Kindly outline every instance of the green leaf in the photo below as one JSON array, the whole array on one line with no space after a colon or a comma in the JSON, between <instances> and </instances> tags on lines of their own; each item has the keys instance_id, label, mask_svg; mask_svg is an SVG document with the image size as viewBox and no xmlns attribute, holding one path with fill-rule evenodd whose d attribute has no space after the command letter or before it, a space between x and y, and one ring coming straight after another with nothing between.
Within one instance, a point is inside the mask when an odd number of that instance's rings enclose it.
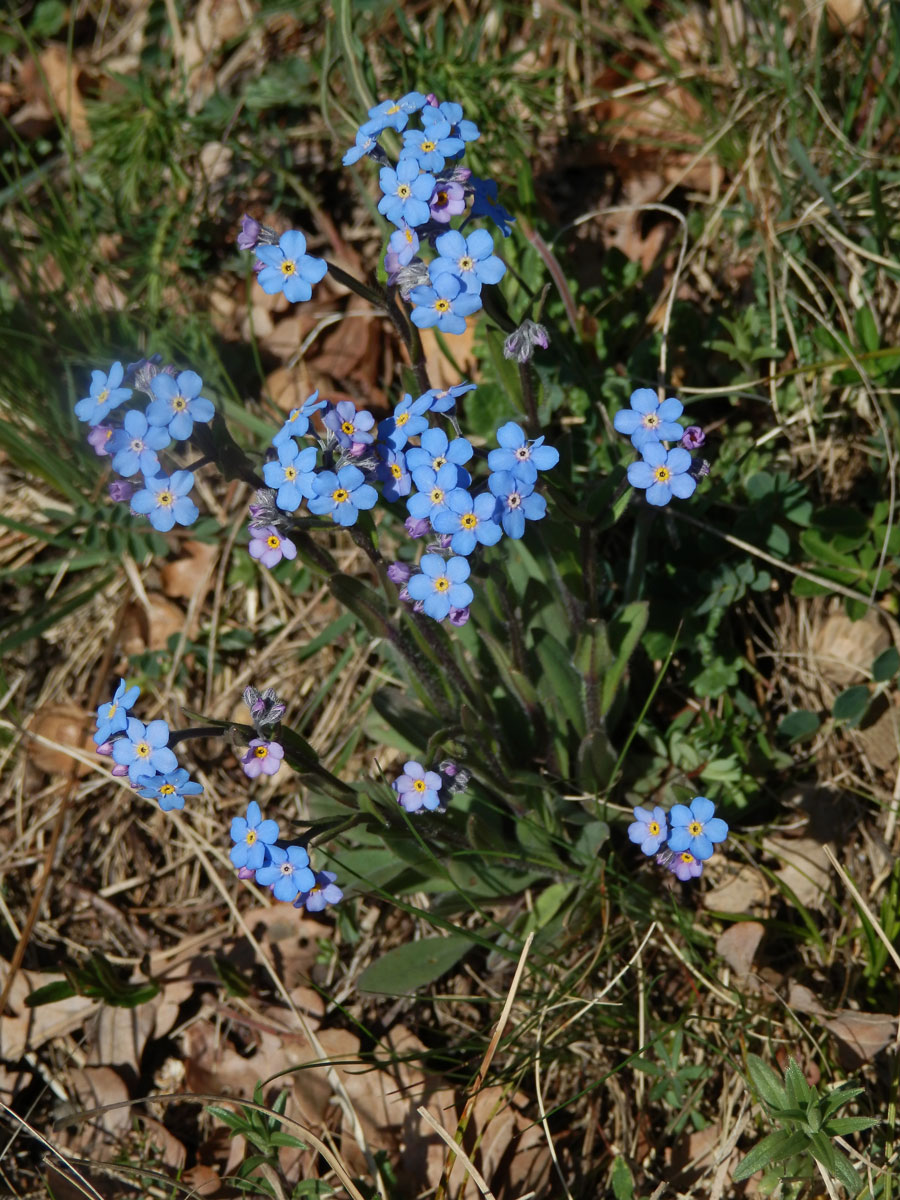
<instances>
[{"instance_id":1,"label":"green leaf","mask_svg":"<svg viewBox=\"0 0 900 1200\"><path fill-rule=\"evenodd\" d=\"M755 1090L762 1100L773 1109L777 1111L788 1107L787 1094L781 1080L774 1070L760 1058L753 1054L748 1054L747 1059L748 1071Z\"/></svg>"},{"instance_id":2,"label":"green leaf","mask_svg":"<svg viewBox=\"0 0 900 1200\"><path fill-rule=\"evenodd\" d=\"M833 703L832 712L835 721L846 724L852 727L858 726L865 714L870 702L870 694L867 685L855 685L841 692Z\"/></svg>"},{"instance_id":3,"label":"green leaf","mask_svg":"<svg viewBox=\"0 0 900 1200\"><path fill-rule=\"evenodd\" d=\"M900 653L895 646L891 646L880 654L873 663L872 672L875 683L887 682L895 676L900 668Z\"/></svg>"},{"instance_id":4,"label":"green leaf","mask_svg":"<svg viewBox=\"0 0 900 1200\"><path fill-rule=\"evenodd\" d=\"M359 990L392 995L414 992L437 979L451 969L473 945L465 934L454 934L447 937L429 937L394 948L370 965L361 975L358 984Z\"/></svg>"},{"instance_id":5,"label":"green leaf","mask_svg":"<svg viewBox=\"0 0 900 1200\"><path fill-rule=\"evenodd\" d=\"M796 710L783 718L779 724L777 731L778 735L787 739L791 745L810 738L819 730L821 723L820 718L814 713L808 710Z\"/></svg>"},{"instance_id":6,"label":"green leaf","mask_svg":"<svg viewBox=\"0 0 900 1200\"><path fill-rule=\"evenodd\" d=\"M732 1179L737 1182L747 1178L754 1173L767 1167L770 1163L782 1161L806 1148L810 1139L803 1133L790 1133L780 1130L767 1136L745 1156L732 1174Z\"/></svg>"},{"instance_id":7,"label":"green leaf","mask_svg":"<svg viewBox=\"0 0 900 1200\"><path fill-rule=\"evenodd\" d=\"M634 1200L634 1181L629 1167L625 1159L618 1156L614 1161L610 1174L610 1184L615 1200Z\"/></svg>"}]
</instances>

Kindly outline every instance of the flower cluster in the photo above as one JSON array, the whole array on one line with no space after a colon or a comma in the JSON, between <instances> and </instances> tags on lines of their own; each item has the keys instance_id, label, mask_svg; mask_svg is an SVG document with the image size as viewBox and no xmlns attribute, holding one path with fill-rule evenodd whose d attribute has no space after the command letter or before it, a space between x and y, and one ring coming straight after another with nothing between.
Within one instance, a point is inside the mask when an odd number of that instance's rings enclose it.
<instances>
[{"instance_id":1,"label":"flower cluster","mask_svg":"<svg viewBox=\"0 0 900 1200\"><path fill-rule=\"evenodd\" d=\"M655 856L657 863L671 871L682 881L699 876L702 872L704 862L712 856L714 845L724 841L728 834L726 821L714 816L716 806L706 797L694 797L689 806L675 804L667 814L658 806L649 811L640 807L633 808L635 820L628 827L629 840L639 845L644 855ZM667 848L659 850L665 842Z\"/></svg>"},{"instance_id":2,"label":"flower cluster","mask_svg":"<svg viewBox=\"0 0 900 1200\"><path fill-rule=\"evenodd\" d=\"M374 415L346 400L335 403L319 399L316 391L292 411L272 441L269 461L262 467L266 487L251 506L249 553L267 568L296 556L296 547L290 536L294 518L305 501L308 515L326 517L345 527L356 524L360 512L374 508L380 491L387 502L404 502L409 516L405 526L412 537L436 536L416 568L404 563L394 563L388 573L401 588L401 598L433 619L464 623L474 594L468 583L471 556L481 547L494 546L504 535L514 539L524 536L527 522L544 518L547 501L536 490L539 472L553 468L559 461L558 451L544 443L544 438L528 439L520 426L510 421L497 430L498 447L487 455L488 476L475 486L467 466L476 454L472 442L460 435L453 413L458 398L475 387L463 382L444 390L431 389L416 398L405 394L390 416L375 424ZM317 413L324 428L317 432L311 421ZM436 422L444 418L447 429Z\"/></svg>"},{"instance_id":3,"label":"flower cluster","mask_svg":"<svg viewBox=\"0 0 900 1200\"><path fill-rule=\"evenodd\" d=\"M200 394L204 385L200 376L190 369L179 372L172 366L159 367L159 355L125 366L116 361L107 373L94 369L89 395L78 401L74 410L78 419L91 425L88 440L98 456L110 456L113 470L124 479L111 482L109 490L112 500L130 502L132 513L146 515L155 529L167 533L176 523L188 527L200 514L189 494L195 478L192 471L161 465L159 454L173 444L190 440L196 422L211 422L215 411L211 402ZM150 398L146 406L119 411L137 390ZM126 481L140 474L143 487Z\"/></svg>"},{"instance_id":4,"label":"flower cluster","mask_svg":"<svg viewBox=\"0 0 900 1200\"><path fill-rule=\"evenodd\" d=\"M464 118L461 104L439 101L435 95L410 92L397 101L387 100L371 108L343 162L348 166L365 155L381 164L379 212L396 228L389 240L384 261L389 283L399 285L402 297L412 304L411 321L420 328L436 327L442 333L462 334L468 317L482 308L482 286L497 284L506 272L505 264L494 254L493 238L486 229L464 232L473 218L488 215L504 236L508 236L511 217L496 201L497 183L475 177L469 168L460 165L467 144L481 137L474 123ZM388 127L402 134L403 145L396 163L392 166L377 137ZM432 255L429 263L420 254L427 245ZM461 218L459 228L450 227L455 218ZM417 119L419 128L409 126L411 118Z\"/></svg>"},{"instance_id":5,"label":"flower cluster","mask_svg":"<svg viewBox=\"0 0 900 1200\"><path fill-rule=\"evenodd\" d=\"M688 451L701 448L706 440L700 427L692 426L684 429L677 419L683 414L683 404L672 396L660 402L655 391L649 388L639 388L630 395L630 409L619 410L614 416L614 427L618 432L630 437L633 447L641 453L641 460L630 465L626 474L632 487L645 490L648 503L655 506L664 506L674 497L688 499L695 490L698 477L708 472L708 464L696 464ZM673 441L680 443L670 450L666 444Z\"/></svg>"},{"instance_id":6,"label":"flower cluster","mask_svg":"<svg viewBox=\"0 0 900 1200\"><path fill-rule=\"evenodd\" d=\"M281 841L277 821L263 818L257 801L250 801L245 816L233 818L229 834L234 844L229 856L241 879L255 878L257 884L271 889L275 899L312 912L322 911L327 905L337 904L344 894L336 884L336 875L325 870L312 871L307 850L299 844L286 844Z\"/></svg>"},{"instance_id":7,"label":"flower cluster","mask_svg":"<svg viewBox=\"0 0 900 1200\"><path fill-rule=\"evenodd\" d=\"M169 744L173 733L165 721L155 720L145 724L128 714L140 695L140 687L126 688L125 679L121 679L112 700L99 706L96 716L96 732L92 735L99 754L112 757L115 763L111 773L117 777L126 777L142 798L157 800L164 812L184 808L184 797L202 793L202 787L189 779L188 771L178 766L176 757Z\"/></svg>"},{"instance_id":8,"label":"flower cluster","mask_svg":"<svg viewBox=\"0 0 900 1200\"><path fill-rule=\"evenodd\" d=\"M446 808L446 798L465 790L470 779L470 773L449 760L442 761L435 770L426 770L421 763L411 760L404 764L404 773L392 782L392 788L397 794L397 800L406 812L434 811L443 812Z\"/></svg>"}]
</instances>

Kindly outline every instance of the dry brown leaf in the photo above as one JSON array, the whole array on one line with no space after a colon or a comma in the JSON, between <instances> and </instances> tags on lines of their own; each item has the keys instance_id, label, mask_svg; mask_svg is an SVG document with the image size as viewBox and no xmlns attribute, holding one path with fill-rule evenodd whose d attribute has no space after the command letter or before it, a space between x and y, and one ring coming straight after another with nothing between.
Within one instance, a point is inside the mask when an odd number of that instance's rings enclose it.
<instances>
[{"instance_id":1,"label":"dry brown leaf","mask_svg":"<svg viewBox=\"0 0 900 1200\"><path fill-rule=\"evenodd\" d=\"M53 744L49 746L32 739L28 740L28 757L31 764L50 774L56 773L67 774L74 767L78 777L84 777L93 770L89 764L79 762L62 747L71 747L93 756L97 750L91 736L92 723L85 710L77 705L69 703L44 705L33 716L28 726L29 732Z\"/></svg>"},{"instance_id":2,"label":"dry brown leaf","mask_svg":"<svg viewBox=\"0 0 900 1200\"><path fill-rule=\"evenodd\" d=\"M130 602L124 613L121 630L121 643L123 652L127 655L139 654L146 650L159 650L167 648L168 639L174 634L180 635L185 626L185 613L181 608L160 593L149 593L149 610L137 601Z\"/></svg>"},{"instance_id":3,"label":"dry brown leaf","mask_svg":"<svg viewBox=\"0 0 900 1200\"><path fill-rule=\"evenodd\" d=\"M794 894L804 907L823 907L830 885L830 870L825 859L821 843L811 838L799 838L791 839L775 836L763 839L763 847L766 852L776 857L783 865L775 874Z\"/></svg>"},{"instance_id":4,"label":"dry brown leaf","mask_svg":"<svg viewBox=\"0 0 900 1200\"><path fill-rule=\"evenodd\" d=\"M732 969L738 978L742 979L748 975L751 969L754 956L764 933L764 927L761 923L753 921L737 923L723 933L716 942L716 950Z\"/></svg>"},{"instance_id":5,"label":"dry brown leaf","mask_svg":"<svg viewBox=\"0 0 900 1200\"><path fill-rule=\"evenodd\" d=\"M703 904L708 910L726 913L746 913L764 904L767 894L766 887L759 871L748 864L742 864L739 869L722 883L703 894Z\"/></svg>"},{"instance_id":6,"label":"dry brown leaf","mask_svg":"<svg viewBox=\"0 0 900 1200\"><path fill-rule=\"evenodd\" d=\"M161 586L166 596L190 599L201 591L204 599L211 583L213 569L219 550L215 545L189 540L182 543L183 555L176 560L165 562L160 571Z\"/></svg>"}]
</instances>

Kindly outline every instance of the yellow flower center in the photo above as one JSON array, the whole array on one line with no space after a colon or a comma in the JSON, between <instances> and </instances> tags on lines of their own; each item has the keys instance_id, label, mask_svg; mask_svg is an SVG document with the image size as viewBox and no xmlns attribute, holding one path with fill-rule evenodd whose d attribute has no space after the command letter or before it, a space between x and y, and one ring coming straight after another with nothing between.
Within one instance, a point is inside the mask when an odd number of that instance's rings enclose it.
<instances>
[{"instance_id":1,"label":"yellow flower center","mask_svg":"<svg viewBox=\"0 0 900 1200\"><path fill-rule=\"evenodd\" d=\"M669 469L664 465L660 465L655 468L653 474L654 479L656 482L665 483L670 479L671 473Z\"/></svg>"},{"instance_id":2,"label":"yellow flower center","mask_svg":"<svg viewBox=\"0 0 900 1200\"><path fill-rule=\"evenodd\" d=\"M332 496L333 501L337 504L345 503L349 498L349 492L343 488L338 488L333 491Z\"/></svg>"}]
</instances>

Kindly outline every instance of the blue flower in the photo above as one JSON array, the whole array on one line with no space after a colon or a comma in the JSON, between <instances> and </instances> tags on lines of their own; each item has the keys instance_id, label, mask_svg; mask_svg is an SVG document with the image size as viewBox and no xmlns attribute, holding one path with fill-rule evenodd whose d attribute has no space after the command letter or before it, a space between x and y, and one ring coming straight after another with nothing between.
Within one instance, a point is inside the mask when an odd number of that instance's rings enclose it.
<instances>
[{"instance_id":1,"label":"blue flower","mask_svg":"<svg viewBox=\"0 0 900 1200\"><path fill-rule=\"evenodd\" d=\"M502 537L502 529L496 518L498 502L492 493L482 493L473 499L467 490L456 488L446 496L446 506L434 516L432 523L436 532L451 535L450 549L457 554L468 556L473 552L477 544L495 545Z\"/></svg>"},{"instance_id":2,"label":"blue flower","mask_svg":"<svg viewBox=\"0 0 900 1200\"><path fill-rule=\"evenodd\" d=\"M389 127L401 133L406 127L410 114L422 109L426 102L425 94L413 91L404 95L397 101L390 99L381 102L368 110L368 121L361 127L369 132L376 132Z\"/></svg>"},{"instance_id":3,"label":"blue flower","mask_svg":"<svg viewBox=\"0 0 900 1200\"><path fill-rule=\"evenodd\" d=\"M205 422L211 421L215 413L213 404L199 393L203 385L201 377L194 371L182 371L174 380L170 374L159 372L151 381L150 388L155 398L147 408L147 418L150 425L165 427L173 440L179 441L188 439L192 435L194 421Z\"/></svg>"},{"instance_id":4,"label":"blue flower","mask_svg":"<svg viewBox=\"0 0 900 1200\"><path fill-rule=\"evenodd\" d=\"M299 892L310 891L315 885L315 876L308 866L309 860L307 852L300 846L292 845L285 849L274 845L269 848L270 864L256 870L256 882L262 886L272 887L275 898L284 902L292 902Z\"/></svg>"},{"instance_id":5,"label":"blue flower","mask_svg":"<svg viewBox=\"0 0 900 1200\"><path fill-rule=\"evenodd\" d=\"M174 471L170 478L161 474L151 479L144 476L145 487L133 496L130 503L133 512L148 515L152 525L160 532L169 532L176 523L185 526L192 524L200 514L198 508L188 495L193 485L194 473L184 470Z\"/></svg>"},{"instance_id":6,"label":"blue flower","mask_svg":"<svg viewBox=\"0 0 900 1200\"><path fill-rule=\"evenodd\" d=\"M488 466L493 471L508 471L524 482L534 483L537 478L537 470L549 470L558 464L559 454L555 448L544 445L544 436L532 441L528 440L520 426L513 422L508 422L497 430L497 440L501 448L490 452L488 456Z\"/></svg>"},{"instance_id":7,"label":"blue flower","mask_svg":"<svg viewBox=\"0 0 900 1200\"><path fill-rule=\"evenodd\" d=\"M479 293L466 291L461 281L454 274L446 273L433 280L433 286L419 286L411 290L410 298L414 306L411 315L412 322L419 328L437 327L440 332L458 334L464 333L466 327L465 318L483 307Z\"/></svg>"},{"instance_id":8,"label":"blue flower","mask_svg":"<svg viewBox=\"0 0 900 1200\"><path fill-rule=\"evenodd\" d=\"M497 226L504 237L510 236L511 230L508 224L516 219L498 202L498 188L496 182L492 180L483 180L473 176L469 180L473 196L473 201L470 211L470 217L488 216Z\"/></svg>"},{"instance_id":9,"label":"blue flower","mask_svg":"<svg viewBox=\"0 0 900 1200\"><path fill-rule=\"evenodd\" d=\"M413 481L418 492L407 499L407 509L413 518L428 518L433 523L435 515L445 507L447 494L457 487L458 469L456 465L448 462L437 471L430 467L425 466L417 468L412 472Z\"/></svg>"},{"instance_id":10,"label":"blue flower","mask_svg":"<svg viewBox=\"0 0 900 1200\"><path fill-rule=\"evenodd\" d=\"M429 122L424 130L406 130L403 136L404 146L400 153L400 160L414 159L422 170L436 172L442 170L448 157L459 155L464 149L464 142L459 138L451 136L451 125L444 117L437 120Z\"/></svg>"},{"instance_id":11,"label":"blue flower","mask_svg":"<svg viewBox=\"0 0 900 1200\"><path fill-rule=\"evenodd\" d=\"M640 451L645 444L662 441L680 441L684 431L676 419L683 413L683 404L672 396L660 403L655 390L648 388L639 388L632 393L630 399L630 409L623 409L615 412L613 424L617 431L630 437L634 447Z\"/></svg>"},{"instance_id":12,"label":"blue flower","mask_svg":"<svg viewBox=\"0 0 900 1200\"><path fill-rule=\"evenodd\" d=\"M628 826L628 833L629 839L640 846L643 853L649 856L656 854L668 835L668 829L666 817L664 810L657 806L651 812L638 806L633 809L635 821Z\"/></svg>"},{"instance_id":13,"label":"blue flower","mask_svg":"<svg viewBox=\"0 0 900 1200\"><path fill-rule=\"evenodd\" d=\"M667 452L659 442L644 442L641 450L642 460L629 465L627 472L628 481L634 487L646 490L647 502L655 506L665 506L673 496L682 499L690 497L696 488L696 480L688 473L692 462L690 453L679 446Z\"/></svg>"},{"instance_id":14,"label":"blue flower","mask_svg":"<svg viewBox=\"0 0 900 1200\"><path fill-rule=\"evenodd\" d=\"M201 794L204 790L201 785L190 780L187 769L179 768L164 774L152 775L142 775L137 781L137 793L144 798L157 800L162 810L167 812L176 809L181 810L184 806L184 797Z\"/></svg>"},{"instance_id":15,"label":"blue flower","mask_svg":"<svg viewBox=\"0 0 900 1200\"><path fill-rule=\"evenodd\" d=\"M442 786L441 776L436 772L425 770L422 765L413 759L405 763L403 774L393 781L392 787L397 794L398 802L408 812L416 812L423 808L433 811L440 807L439 793Z\"/></svg>"},{"instance_id":16,"label":"blue flower","mask_svg":"<svg viewBox=\"0 0 900 1200\"><path fill-rule=\"evenodd\" d=\"M291 303L310 300L312 292L312 285L318 283L326 274L328 267L324 260L306 254L306 239L302 232L290 230L280 236L278 244L258 246L255 251L257 259L265 265L257 279L267 295L282 292Z\"/></svg>"},{"instance_id":17,"label":"blue flower","mask_svg":"<svg viewBox=\"0 0 900 1200\"><path fill-rule=\"evenodd\" d=\"M277 448L290 437L300 437L308 432L311 414L326 407L327 400L318 401L318 389L308 397L300 407L292 410L289 416L272 440L272 445Z\"/></svg>"},{"instance_id":18,"label":"blue flower","mask_svg":"<svg viewBox=\"0 0 900 1200\"><path fill-rule=\"evenodd\" d=\"M488 487L491 492L500 502L501 507L500 518L504 531L510 538L517 539L524 535L526 520L540 520L546 515L546 502L543 497L533 492L533 484L526 483L508 471L494 472L488 477Z\"/></svg>"},{"instance_id":19,"label":"blue flower","mask_svg":"<svg viewBox=\"0 0 900 1200\"><path fill-rule=\"evenodd\" d=\"M677 854L688 850L697 860L704 861L711 857L715 844L723 842L728 834L728 824L723 820L714 816L715 806L707 797L695 797L688 806L676 803L669 812L672 831L667 844L669 849Z\"/></svg>"},{"instance_id":20,"label":"blue flower","mask_svg":"<svg viewBox=\"0 0 900 1200\"><path fill-rule=\"evenodd\" d=\"M89 396L78 401L73 409L78 420L89 422L92 426L98 424L112 411L132 395L132 388L120 387L124 374L124 369L121 362L117 361L111 367L108 374L98 370L92 371L92 380Z\"/></svg>"},{"instance_id":21,"label":"blue flower","mask_svg":"<svg viewBox=\"0 0 900 1200\"><path fill-rule=\"evenodd\" d=\"M389 240L389 248L397 257L398 266L405 266L409 264L419 249L419 238L415 231L404 221L400 226L391 236Z\"/></svg>"},{"instance_id":22,"label":"blue flower","mask_svg":"<svg viewBox=\"0 0 900 1200\"><path fill-rule=\"evenodd\" d=\"M314 485L317 454L316 447L310 446L301 450L293 439L289 438L278 445L278 461L266 463L263 468L263 478L268 486L277 490L276 503L281 510L292 513L298 509L303 498L310 499L315 495Z\"/></svg>"},{"instance_id":23,"label":"blue flower","mask_svg":"<svg viewBox=\"0 0 900 1200\"><path fill-rule=\"evenodd\" d=\"M402 449L409 438L418 435L428 428L428 420L423 414L429 411L430 403L427 393L415 400L407 393L395 408L392 417L384 419L379 426L379 441L396 450Z\"/></svg>"},{"instance_id":24,"label":"blue flower","mask_svg":"<svg viewBox=\"0 0 900 1200\"><path fill-rule=\"evenodd\" d=\"M379 175L379 185L384 194L378 204L378 210L390 223L400 226L404 221L411 227L422 225L429 219L429 201L435 186L435 177L429 173L421 173L415 160L407 159L399 162L395 170L389 167L382 168Z\"/></svg>"},{"instance_id":25,"label":"blue flower","mask_svg":"<svg viewBox=\"0 0 900 1200\"><path fill-rule=\"evenodd\" d=\"M376 469L376 478L383 482L382 495L389 501L395 501L409 494L412 483L412 479L407 467L403 450L395 450L387 446L379 446L378 450L381 460Z\"/></svg>"},{"instance_id":26,"label":"blue flower","mask_svg":"<svg viewBox=\"0 0 900 1200\"><path fill-rule=\"evenodd\" d=\"M254 871L264 866L270 848L279 837L279 827L275 820L263 820L257 801L251 801L248 805L245 817L234 817L231 823L230 836L235 845L231 849L229 857L236 868L246 867Z\"/></svg>"},{"instance_id":27,"label":"blue flower","mask_svg":"<svg viewBox=\"0 0 900 1200\"><path fill-rule=\"evenodd\" d=\"M343 897L343 892L335 883L336 877L335 873L323 870L314 872L315 884L311 889L301 892L293 902L295 908L306 908L308 912L322 912L327 905L336 905Z\"/></svg>"},{"instance_id":28,"label":"blue flower","mask_svg":"<svg viewBox=\"0 0 900 1200\"><path fill-rule=\"evenodd\" d=\"M127 712L132 707L140 695L140 688L136 685L126 689L125 679L121 679L111 702L101 704L96 713L97 730L93 736L94 742L99 745L109 740L112 734L126 730Z\"/></svg>"},{"instance_id":29,"label":"blue flower","mask_svg":"<svg viewBox=\"0 0 900 1200\"><path fill-rule=\"evenodd\" d=\"M130 410L124 415L123 428L114 431L109 444L109 451L112 455L112 469L126 478L139 472L152 477L160 470L157 452L170 444L170 435L165 427L150 425L145 414L138 410Z\"/></svg>"},{"instance_id":30,"label":"blue flower","mask_svg":"<svg viewBox=\"0 0 900 1200\"><path fill-rule=\"evenodd\" d=\"M462 383L445 389L430 389L421 398L428 398L430 410L437 413L444 413L454 409L457 398L470 391L475 389L477 385L470 383Z\"/></svg>"},{"instance_id":31,"label":"blue flower","mask_svg":"<svg viewBox=\"0 0 900 1200\"><path fill-rule=\"evenodd\" d=\"M422 601L426 615L438 621L443 620L450 612L451 608L463 609L470 605L473 599L472 588L464 581L469 577L470 569L468 561L462 557L452 557L447 560L435 552L423 555L420 564L421 573L411 577L407 585L408 594L415 601Z\"/></svg>"},{"instance_id":32,"label":"blue flower","mask_svg":"<svg viewBox=\"0 0 900 1200\"><path fill-rule=\"evenodd\" d=\"M369 431L374 424L374 416L366 410L358 410L352 401L347 400L339 402L328 410L323 418L323 424L334 432L340 447L349 448L353 443L362 444L371 444L375 438Z\"/></svg>"},{"instance_id":33,"label":"blue flower","mask_svg":"<svg viewBox=\"0 0 900 1200\"><path fill-rule=\"evenodd\" d=\"M127 766L129 780L134 785L141 779L154 773L166 773L175 771L178 765L175 755L167 746L170 735L169 727L164 720L155 720L146 725L134 718L128 718L125 735L113 741L113 758L118 765Z\"/></svg>"},{"instance_id":34,"label":"blue flower","mask_svg":"<svg viewBox=\"0 0 900 1200\"><path fill-rule=\"evenodd\" d=\"M368 154L378 145L377 134L385 126L379 126L377 122L366 122L357 132L354 146L349 148L343 156L342 161L344 166L352 165L364 156Z\"/></svg>"},{"instance_id":35,"label":"blue flower","mask_svg":"<svg viewBox=\"0 0 900 1200\"><path fill-rule=\"evenodd\" d=\"M314 485L316 494L308 503L309 511L317 515L330 515L337 524L347 527L356 523L359 510L370 510L377 501L377 491L365 481L365 476L360 469L352 465L345 465L336 473L332 471L323 471L315 478Z\"/></svg>"},{"instance_id":36,"label":"blue flower","mask_svg":"<svg viewBox=\"0 0 900 1200\"><path fill-rule=\"evenodd\" d=\"M436 282L440 277L449 274L459 279L468 292L480 293L483 284L496 284L506 272L505 264L493 254L493 239L485 229L478 229L467 238L453 229L436 238L435 246L440 256L430 264L429 270L432 280Z\"/></svg>"},{"instance_id":37,"label":"blue flower","mask_svg":"<svg viewBox=\"0 0 900 1200\"><path fill-rule=\"evenodd\" d=\"M471 459L474 452L472 445L467 439L459 437L449 441L446 432L437 428L431 428L422 434L419 447L408 450L406 456L407 466L411 472L420 467L430 467L437 473L448 461L458 467L456 487L466 487L470 481L469 473L461 468Z\"/></svg>"}]
</instances>

